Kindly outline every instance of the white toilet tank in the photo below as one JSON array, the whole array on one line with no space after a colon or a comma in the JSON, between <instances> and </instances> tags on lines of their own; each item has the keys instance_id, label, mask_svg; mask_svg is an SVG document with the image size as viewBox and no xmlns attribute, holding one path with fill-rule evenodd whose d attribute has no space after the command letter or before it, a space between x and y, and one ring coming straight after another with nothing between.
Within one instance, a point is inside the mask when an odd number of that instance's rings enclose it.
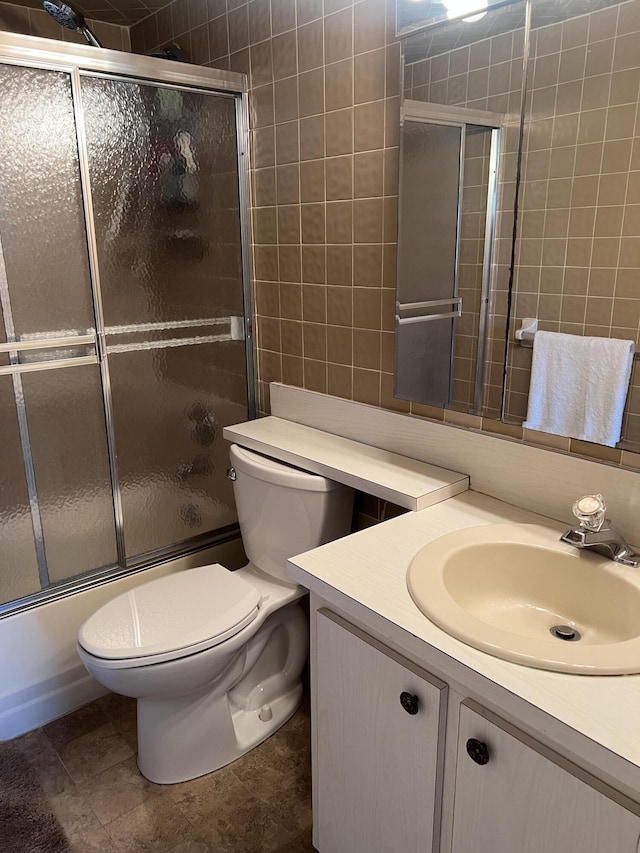
<instances>
[{"instance_id":1,"label":"white toilet tank","mask_svg":"<svg viewBox=\"0 0 640 853\"><path fill-rule=\"evenodd\" d=\"M353 506L353 490L319 475L304 471L233 444L230 449L231 466L235 470L234 493L241 532L245 551L251 563L264 572L282 581L292 583L286 573L286 563L288 558L345 535L350 532Z\"/></svg>"}]
</instances>

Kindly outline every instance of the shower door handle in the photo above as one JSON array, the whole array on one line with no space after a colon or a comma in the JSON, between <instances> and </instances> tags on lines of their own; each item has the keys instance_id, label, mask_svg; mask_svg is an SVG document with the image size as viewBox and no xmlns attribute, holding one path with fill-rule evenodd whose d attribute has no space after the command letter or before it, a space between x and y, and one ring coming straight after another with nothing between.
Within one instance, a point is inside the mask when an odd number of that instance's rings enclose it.
<instances>
[{"instance_id":1,"label":"shower door handle","mask_svg":"<svg viewBox=\"0 0 640 853\"><path fill-rule=\"evenodd\" d=\"M61 359L4 366L0 366L0 376L42 371L93 364L97 364L98 360L97 356L85 356L66 359Z\"/></svg>"},{"instance_id":2,"label":"shower door handle","mask_svg":"<svg viewBox=\"0 0 640 853\"><path fill-rule=\"evenodd\" d=\"M49 349L69 347L74 347L86 345L95 345L95 335L91 334L84 335L59 337L43 339L25 340L10 342L0 343L0 353L17 352L32 350Z\"/></svg>"},{"instance_id":3,"label":"shower door handle","mask_svg":"<svg viewBox=\"0 0 640 853\"><path fill-rule=\"evenodd\" d=\"M90 346L96 347L96 334L87 334L29 340L13 341L0 343L0 353L17 353L29 351L67 349ZM31 362L16 363L0 366L0 375L10 375L99 363L97 354L82 356L75 356Z\"/></svg>"}]
</instances>

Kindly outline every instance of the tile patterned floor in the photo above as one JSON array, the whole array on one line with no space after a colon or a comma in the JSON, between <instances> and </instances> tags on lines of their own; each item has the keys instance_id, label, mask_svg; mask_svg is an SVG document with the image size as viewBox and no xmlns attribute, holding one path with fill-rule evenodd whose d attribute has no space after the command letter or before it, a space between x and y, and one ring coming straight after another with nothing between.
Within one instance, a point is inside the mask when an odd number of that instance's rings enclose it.
<instances>
[{"instance_id":1,"label":"tile patterned floor","mask_svg":"<svg viewBox=\"0 0 640 853\"><path fill-rule=\"evenodd\" d=\"M0 744L0 853L225 853L312 853L311 836L309 708L306 703L282 729L260 746L231 765L198 780L171 786L158 786L143 779L135 761L136 737L135 702L112 694L21 738Z\"/></svg>"}]
</instances>

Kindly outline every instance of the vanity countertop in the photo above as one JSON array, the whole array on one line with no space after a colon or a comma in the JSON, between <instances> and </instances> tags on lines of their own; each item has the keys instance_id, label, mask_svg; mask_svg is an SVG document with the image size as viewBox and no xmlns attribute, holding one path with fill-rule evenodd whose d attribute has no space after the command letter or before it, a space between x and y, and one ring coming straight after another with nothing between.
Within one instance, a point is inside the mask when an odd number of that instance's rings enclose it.
<instances>
[{"instance_id":1,"label":"vanity countertop","mask_svg":"<svg viewBox=\"0 0 640 853\"><path fill-rule=\"evenodd\" d=\"M267 417L223 428L224 437L242 446L337 481L414 511L421 510L469 489L469 476L376 447L276 417Z\"/></svg>"},{"instance_id":2,"label":"vanity countertop","mask_svg":"<svg viewBox=\"0 0 640 853\"><path fill-rule=\"evenodd\" d=\"M443 631L422 614L411 598L407 588L406 575L409 564L419 549L437 537L466 527L505 522L540 524L558 530L557 522L480 494L469 491L415 513L408 513L295 557L289 563L289 573L292 578L330 604L355 614L364 612L358 606L384 620L390 638L399 627L409 649L418 649L423 665L459 673L459 683L472 683L474 678L495 700L496 705L506 707L511 699L538 715L531 724L548 733L558 721L554 736L559 743L570 743L573 732L580 733L573 748L588 761L608 767L620 784L636 791L640 790L640 741L638 725L640 718L640 675L616 676L575 675L536 669L497 658L463 643ZM640 571L619 566L619 572L626 573ZM584 743L584 736L594 743Z\"/></svg>"}]
</instances>

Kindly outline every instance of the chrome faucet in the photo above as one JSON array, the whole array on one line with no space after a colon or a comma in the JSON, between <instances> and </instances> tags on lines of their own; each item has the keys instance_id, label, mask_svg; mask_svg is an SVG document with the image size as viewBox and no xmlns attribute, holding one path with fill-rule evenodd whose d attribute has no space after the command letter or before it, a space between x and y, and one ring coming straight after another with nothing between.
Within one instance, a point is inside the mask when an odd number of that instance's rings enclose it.
<instances>
[{"instance_id":1,"label":"chrome faucet","mask_svg":"<svg viewBox=\"0 0 640 853\"><path fill-rule=\"evenodd\" d=\"M573 513L580 522L579 526L566 531L559 539L580 549L591 550L625 566L638 567L640 560L640 556L633 551L627 543L622 535L605 516L606 507L604 500L601 495L589 495L581 498L573 504Z\"/></svg>"}]
</instances>

